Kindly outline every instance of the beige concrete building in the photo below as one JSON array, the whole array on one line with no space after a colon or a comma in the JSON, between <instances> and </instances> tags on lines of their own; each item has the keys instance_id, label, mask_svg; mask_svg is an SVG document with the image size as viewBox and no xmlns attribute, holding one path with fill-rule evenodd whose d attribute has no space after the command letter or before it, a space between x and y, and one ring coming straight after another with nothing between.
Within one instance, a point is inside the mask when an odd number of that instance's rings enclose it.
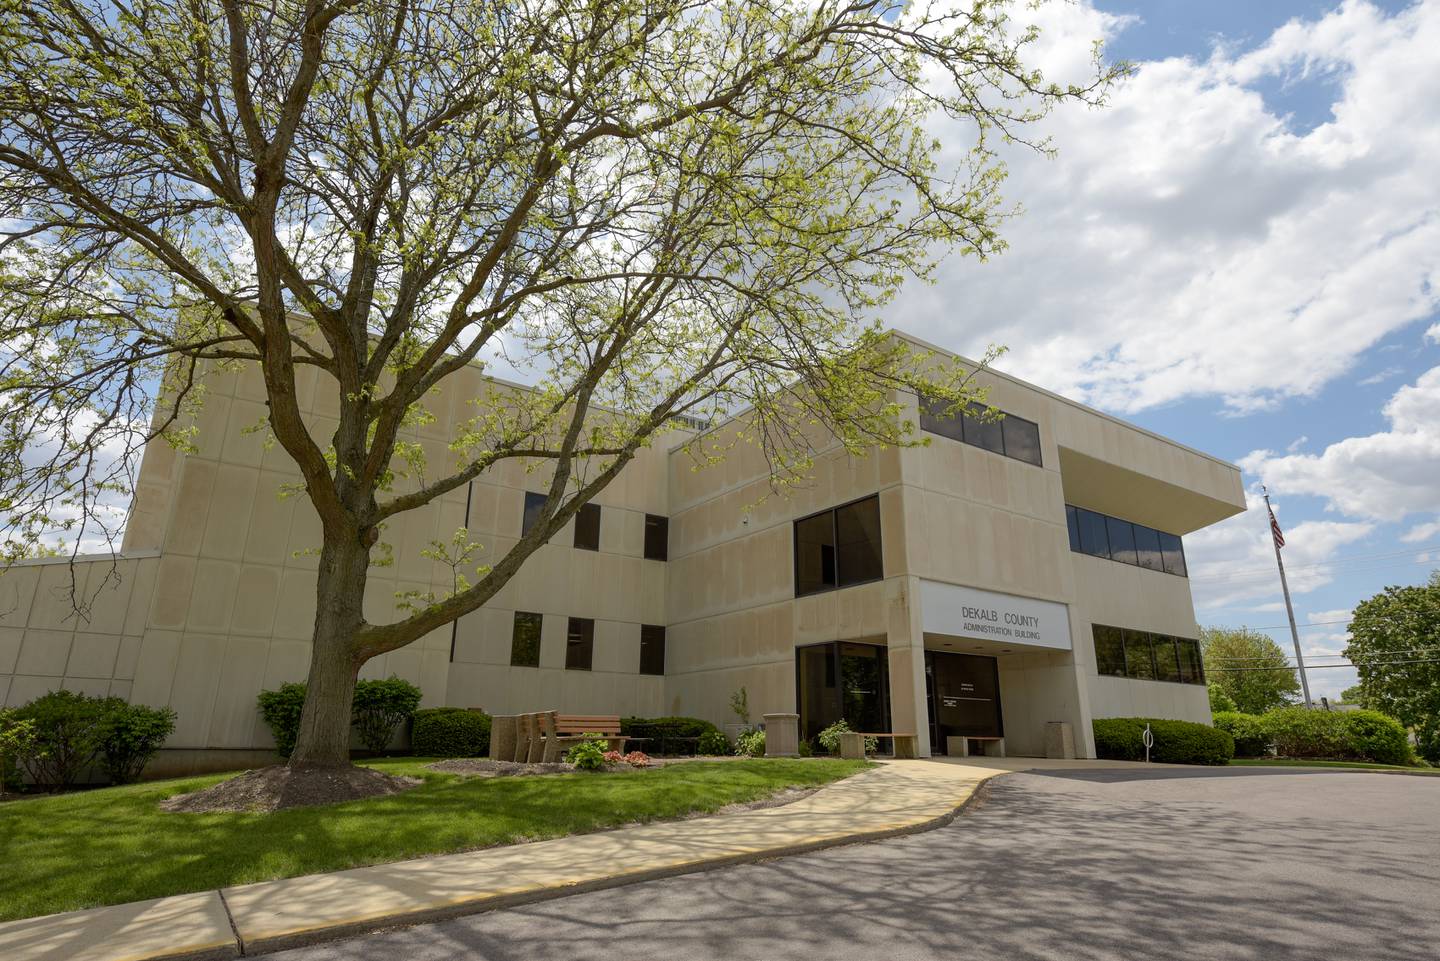
<instances>
[{"instance_id":1,"label":"beige concrete building","mask_svg":"<svg viewBox=\"0 0 1440 961\"><path fill-rule=\"evenodd\" d=\"M589 508L535 555L490 604L454 625L365 665L362 677L403 676L422 686L427 706L449 704L505 713L554 708L574 713L685 714L731 723L730 694L746 687L753 714L799 712L804 737L843 715L857 728L918 733L922 753L955 750L960 736L1002 737L1011 754L1044 754L1047 723L1068 723L1077 755L1093 756L1090 718L1135 715L1210 720L1181 537L1245 509L1238 468L1003 374L982 372L1001 421L946 416L917 397L904 398L930 445L854 458L820 438L813 484L785 498L770 493L764 457L743 443L719 466L700 467L678 437L643 452ZM254 370L211 374L193 454L155 443L146 452L120 557L86 560L73 569L82 593L95 601L83 618L69 604L70 566L62 561L25 563L0 577L0 702L13 706L60 687L175 708L179 724L156 771L259 763L273 745L255 707L258 691L305 677L313 615L318 521L305 498L280 496L299 476L283 451L263 441L264 393ZM514 463L387 527L395 564L373 571L366 602L370 621L394 619L397 592L448 589L452 571L419 552L464 525L489 554L500 555L522 534L528 493L543 490L544 476ZM474 370L449 379L432 407L437 419L414 434L436 464L447 462L445 444L485 382ZM315 370L300 372L302 405L320 432L335 415L333 391L318 390ZM738 424L713 427L700 440L724 444Z\"/></svg>"}]
</instances>

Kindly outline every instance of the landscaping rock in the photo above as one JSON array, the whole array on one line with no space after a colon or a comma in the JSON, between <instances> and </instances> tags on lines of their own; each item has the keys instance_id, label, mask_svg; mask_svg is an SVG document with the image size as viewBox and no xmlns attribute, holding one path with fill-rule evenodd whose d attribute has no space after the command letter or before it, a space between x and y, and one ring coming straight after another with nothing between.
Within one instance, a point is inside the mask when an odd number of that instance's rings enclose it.
<instances>
[{"instance_id":1,"label":"landscaping rock","mask_svg":"<svg viewBox=\"0 0 1440 961\"><path fill-rule=\"evenodd\" d=\"M200 813L223 812L268 812L297 807L333 804L354 800L395 794L422 783L421 779L391 775L369 768L353 766L344 767L276 765L246 772L202 790L175 796L160 802L161 809L172 812Z\"/></svg>"}]
</instances>

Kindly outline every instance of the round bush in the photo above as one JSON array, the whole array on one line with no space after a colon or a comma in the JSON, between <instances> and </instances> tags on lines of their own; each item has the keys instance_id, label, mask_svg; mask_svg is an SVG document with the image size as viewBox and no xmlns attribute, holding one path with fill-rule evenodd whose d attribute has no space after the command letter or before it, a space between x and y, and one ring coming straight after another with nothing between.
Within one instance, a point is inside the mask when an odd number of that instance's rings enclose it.
<instances>
[{"instance_id":1,"label":"round bush","mask_svg":"<svg viewBox=\"0 0 1440 961\"><path fill-rule=\"evenodd\" d=\"M1213 715L1214 726L1230 734L1235 742L1235 756L1243 758L1263 757L1269 753L1270 739L1264 728L1262 717L1241 712L1231 711L1220 711Z\"/></svg>"},{"instance_id":2,"label":"round bush","mask_svg":"<svg viewBox=\"0 0 1440 961\"><path fill-rule=\"evenodd\" d=\"M488 714L457 707L443 707L417 710L413 716L412 749L415 756L434 757L474 757L488 755L492 719Z\"/></svg>"},{"instance_id":3,"label":"round bush","mask_svg":"<svg viewBox=\"0 0 1440 961\"><path fill-rule=\"evenodd\" d=\"M1235 742L1229 733L1207 725L1177 720L1150 718L1105 718L1092 721L1098 757L1123 760L1145 760L1143 731L1148 722L1155 742L1150 754L1151 761L1163 763L1217 765L1226 764L1235 755Z\"/></svg>"},{"instance_id":4,"label":"round bush","mask_svg":"<svg viewBox=\"0 0 1440 961\"><path fill-rule=\"evenodd\" d=\"M356 685L352 706L352 724L356 729L362 746L374 754L383 753L388 747L399 725L412 717L422 698L421 689L402 678L393 675L387 679L360 680Z\"/></svg>"},{"instance_id":5,"label":"round bush","mask_svg":"<svg viewBox=\"0 0 1440 961\"><path fill-rule=\"evenodd\" d=\"M1363 759L1379 763L1405 765L1414 763L1414 756L1406 731L1399 721L1380 712L1371 710L1359 710L1339 713L1346 739L1348 751Z\"/></svg>"},{"instance_id":6,"label":"round bush","mask_svg":"<svg viewBox=\"0 0 1440 961\"><path fill-rule=\"evenodd\" d=\"M175 710L128 703L112 698L95 732L103 765L112 783L124 784L138 781L145 766L162 747L175 728L177 716Z\"/></svg>"},{"instance_id":7,"label":"round bush","mask_svg":"<svg viewBox=\"0 0 1440 961\"><path fill-rule=\"evenodd\" d=\"M733 752L725 735L719 730L705 732L698 737L697 752L702 755L714 756L719 755L727 755Z\"/></svg>"},{"instance_id":8,"label":"round bush","mask_svg":"<svg viewBox=\"0 0 1440 961\"><path fill-rule=\"evenodd\" d=\"M1273 742L1277 752L1281 757L1306 758L1338 758L1346 756L1348 738L1342 713L1309 709L1302 706L1273 709L1262 716L1263 729Z\"/></svg>"},{"instance_id":9,"label":"round bush","mask_svg":"<svg viewBox=\"0 0 1440 961\"><path fill-rule=\"evenodd\" d=\"M259 693L257 700L262 718L269 729L275 742L276 750L281 757L289 757L294 750L306 693L306 684L298 682L283 683L277 690L266 690Z\"/></svg>"}]
</instances>

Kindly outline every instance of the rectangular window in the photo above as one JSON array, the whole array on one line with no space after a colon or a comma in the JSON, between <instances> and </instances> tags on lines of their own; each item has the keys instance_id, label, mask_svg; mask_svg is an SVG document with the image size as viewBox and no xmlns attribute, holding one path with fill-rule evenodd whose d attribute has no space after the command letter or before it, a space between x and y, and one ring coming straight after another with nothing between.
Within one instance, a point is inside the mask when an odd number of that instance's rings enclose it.
<instances>
[{"instance_id":1,"label":"rectangular window","mask_svg":"<svg viewBox=\"0 0 1440 961\"><path fill-rule=\"evenodd\" d=\"M522 536L529 533L538 521L541 512L548 497L544 494L533 492L525 492L522 526Z\"/></svg>"},{"instance_id":2,"label":"rectangular window","mask_svg":"<svg viewBox=\"0 0 1440 961\"><path fill-rule=\"evenodd\" d=\"M1066 515L1070 547L1072 552L1081 552L1080 532L1077 508L1066 504Z\"/></svg>"},{"instance_id":3,"label":"rectangular window","mask_svg":"<svg viewBox=\"0 0 1440 961\"><path fill-rule=\"evenodd\" d=\"M1157 681L1180 682L1181 675L1177 652L1176 638L1157 634L1152 636L1152 645Z\"/></svg>"},{"instance_id":4,"label":"rectangular window","mask_svg":"<svg viewBox=\"0 0 1440 961\"><path fill-rule=\"evenodd\" d=\"M1121 629L1102 625L1093 625L1092 630L1097 668L1099 674L1124 677L1126 672L1125 649Z\"/></svg>"},{"instance_id":5,"label":"rectangular window","mask_svg":"<svg viewBox=\"0 0 1440 961\"><path fill-rule=\"evenodd\" d=\"M1007 413L1001 423L1005 455L1038 466L1042 463L1041 459L1040 440L1038 424Z\"/></svg>"},{"instance_id":6,"label":"rectangular window","mask_svg":"<svg viewBox=\"0 0 1440 961\"><path fill-rule=\"evenodd\" d=\"M1157 531L1161 549L1163 569L1168 573L1181 576L1188 576L1181 538L1179 536Z\"/></svg>"},{"instance_id":7,"label":"rectangular window","mask_svg":"<svg viewBox=\"0 0 1440 961\"><path fill-rule=\"evenodd\" d=\"M1196 684L1205 684L1205 679L1200 646L1197 640L1181 638L1177 640L1178 657L1180 665L1181 679L1184 683Z\"/></svg>"},{"instance_id":8,"label":"rectangular window","mask_svg":"<svg viewBox=\"0 0 1440 961\"><path fill-rule=\"evenodd\" d=\"M1105 520L1108 536L1111 559L1132 565L1137 565L1135 538L1135 526L1129 522L1106 516Z\"/></svg>"},{"instance_id":9,"label":"rectangular window","mask_svg":"<svg viewBox=\"0 0 1440 961\"><path fill-rule=\"evenodd\" d=\"M575 516L574 540L573 547L598 552L600 541L601 509L599 505L592 503L586 503L579 510Z\"/></svg>"},{"instance_id":10,"label":"rectangular window","mask_svg":"<svg viewBox=\"0 0 1440 961\"><path fill-rule=\"evenodd\" d=\"M568 623L565 669L590 671L593 658L594 619L570 617Z\"/></svg>"},{"instance_id":11,"label":"rectangular window","mask_svg":"<svg viewBox=\"0 0 1440 961\"><path fill-rule=\"evenodd\" d=\"M872 496L845 506L796 521L794 527L796 597L883 578L881 535L878 496Z\"/></svg>"},{"instance_id":12,"label":"rectangular window","mask_svg":"<svg viewBox=\"0 0 1440 961\"><path fill-rule=\"evenodd\" d=\"M1125 650L1127 676L1136 679L1155 680L1155 670L1152 658L1151 637L1148 632L1125 629L1123 633Z\"/></svg>"},{"instance_id":13,"label":"rectangular window","mask_svg":"<svg viewBox=\"0 0 1440 961\"><path fill-rule=\"evenodd\" d=\"M835 513L837 552L837 582L840 587L881 579L883 575L879 503L877 497L871 497L836 509Z\"/></svg>"},{"instance_id":14,"label":"rectangular window","mask_svg":"<svg viewBox=\"0 0 1440 961\"><path fill-rule=\"evenodd\" d=\"M644 558L662 561L668 560L668 517L646 513L645 518L644 545Z\"/></svg>"},{"instance_id":15,"label":"rectangular window","mask_svg":"<svg viewBox=\"0 0 1440 961\"><path fill-rule=\"evenodd\" d=\"M639 673L649 675L664 675L665 667L666 627L658 625L641 625L641 639Z\"/></svg>"},{"instance_id":16,"label":"rectangular window","mask_svg":"<svg viewBox=\"0 0 1440 961\"><path fill-rule=\"evenodd\" d=\"M958 441L964 441L960 417L946 413L947 402L931 398L921 395L919 399L920 423L922 430Z\"/></svg>"},{"instance_id":17,"label":"rectangular window","mask_svg":"<svg viewBox=\"0 0 1440 961\"><path fill-rule=\"evenodd\" d=\"M1136 546L1139 566L1156 571L1163 571L1162 553L1159 532L1151 528L1142 525L1134 524Z\"/></svg>"},{"instance_id":18,"label":"rectangular window","mask_svg":"<svg viewBox=\"0 0 1440 961\"><path fill-rule=\"evenodd\" d=\"M963 422L964 442L999 454L1005 454L1004 438L1001 420L983 419L988 409L985 405L971 403L962 418Z\"/></svg>"},{"instance_id":19,"label":"rectangular window","mask_svg":"<svg viewBox=\"0 0 1440 961\"><path fill-rule=\"evenodd\" d=\"M1081 547L1083 553L1105 558L1111 557L1105 516L1085 509L1077 509Z\"/></svg>"},{"instance_id":20,"label":"rectangular window","mask_svg":"<svg viewBox=\"0 0 1440 961\"><path fill-rule=\"evenodd\" d=\"M540 655L543 617L540 613L524 612L516 611L514 615L512 634L511 666L524 667L539 667Z\"/></svg>"}]
</instances>

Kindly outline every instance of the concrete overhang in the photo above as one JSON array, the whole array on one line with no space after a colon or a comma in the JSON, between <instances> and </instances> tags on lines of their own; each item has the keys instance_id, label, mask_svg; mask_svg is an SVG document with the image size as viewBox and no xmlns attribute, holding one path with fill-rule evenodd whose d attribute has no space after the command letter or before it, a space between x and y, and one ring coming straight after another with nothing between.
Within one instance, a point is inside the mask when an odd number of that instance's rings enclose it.
<instances>
[{"instance_id":1,"label":"concrete overhang","mask_svg":"<svg viewBox=\"0 0 1440 961\"><path fill-rule=\"evenodd\" d=\"M1062 485L1066 502L1178 535L1188 534L1246 510L1244 495L1238 471L1225 470L1220 478L1197 478L1196 487L1183 486L1062 446L1059 450ZM1202 484L1216 489L1208 493L1199 489Z\"/></svg>"}]
</instances>

